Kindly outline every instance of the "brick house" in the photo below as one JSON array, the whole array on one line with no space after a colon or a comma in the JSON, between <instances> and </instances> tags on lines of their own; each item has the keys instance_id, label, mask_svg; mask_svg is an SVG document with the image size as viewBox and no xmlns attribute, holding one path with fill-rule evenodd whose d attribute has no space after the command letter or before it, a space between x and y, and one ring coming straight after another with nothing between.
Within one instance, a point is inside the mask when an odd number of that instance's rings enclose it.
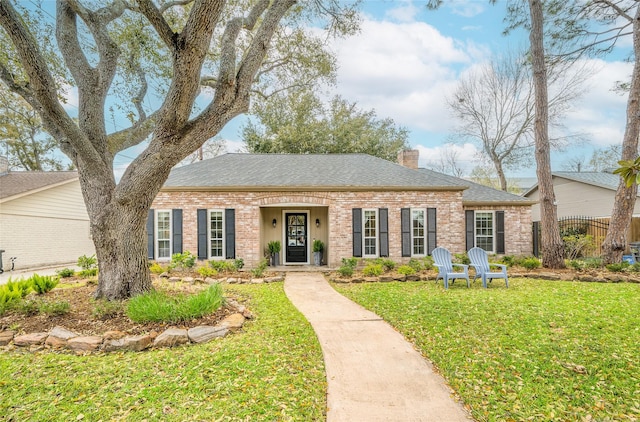
<instances>
[{"instance_id":1,"label":"brick house","mask_svg":"<svg viewBox=\"0 0 640 422\"><path fill-rule=\"evenodd\" d=\"M311 245L316 238L325 243L324 264L338 267L343 257L388 257L399 262L427 255L437 246L447 247L453 252L463 252L476 245L498 254L531 254L531 200L435 172L417 168L418 151L405 151L399 155L399 164L364 154L305 155L285 154L228 154L174 169L152 204L147 224L149 259L170 259L172 253L190 251L197 254L199 259L224 259L243 258L248 266L255 266L262 257L269 241L281 241L280 265L312 264Z\"/></svg>"}]
</instances>

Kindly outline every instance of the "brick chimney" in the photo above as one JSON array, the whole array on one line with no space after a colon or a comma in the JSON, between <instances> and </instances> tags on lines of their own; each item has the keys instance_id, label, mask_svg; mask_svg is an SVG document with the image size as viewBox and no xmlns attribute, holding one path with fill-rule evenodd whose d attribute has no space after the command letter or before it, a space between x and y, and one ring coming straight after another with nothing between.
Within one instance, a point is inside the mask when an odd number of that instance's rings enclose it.
<instances>
[{"instance_id":1,"label":"brick chimney","mask_svg":"<svg viewBox=\"0 0 640 422\"><path fill-rule=\"evenodd\" d=\"M7 158L3 156L0 156L0 175L4 175L9 173L9 163Z\"/></svg>"},{"instance_id":2,"label":"brick chimney","mask_svg":"<svg viewBox=\"0 0 640 422\"><path fill-rule=\"evenodd\" d=\"M419 150L404 150L399 153L397 159L398 163L403 166L413 169L418 169Z\"/></svg>"}]
</instances>

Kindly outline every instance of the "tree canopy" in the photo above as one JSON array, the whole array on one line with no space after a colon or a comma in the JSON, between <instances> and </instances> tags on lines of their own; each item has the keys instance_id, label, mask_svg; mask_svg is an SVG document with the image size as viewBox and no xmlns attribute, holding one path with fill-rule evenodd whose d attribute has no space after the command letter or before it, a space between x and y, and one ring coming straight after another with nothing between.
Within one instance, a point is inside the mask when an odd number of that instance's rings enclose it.
<instances>
[{"instance_id":1,"label":"tree canopy","mask_svg":"<svg viewBox=\"0 0 640 422\"><path fill-rule=\"evenodd\" d=\"M259 119L245 125L241 131L247 151L255 153L365 153L392 161L396 160L398 152L408 146L406 129L395 125L391 118L378 119L374 110L360 110L356 104L336 96L328 104L324 104L314 93L308 90L297 90L275 96L255 109L253 114Z\"/></svg>"}]
</instances>

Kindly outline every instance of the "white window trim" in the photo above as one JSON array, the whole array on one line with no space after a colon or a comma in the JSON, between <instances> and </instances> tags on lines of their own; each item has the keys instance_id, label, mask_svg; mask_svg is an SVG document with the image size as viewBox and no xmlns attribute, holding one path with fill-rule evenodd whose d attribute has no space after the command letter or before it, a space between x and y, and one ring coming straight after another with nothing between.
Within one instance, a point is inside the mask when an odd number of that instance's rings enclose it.
<instances>
[{"instance_id":1,"label":"white window trim","mask_svg":"<svg viewBox=\"0 0 640 422\"><path fill-rule=\"evenodd\" d=\"M496 220L495 211L489 210L474 210L474 246L478 246L478 242L477 225L476 227L477 219L477 213L488 214L492 214L492 241L491 250L485 251L490 254L494 254L496 249Z\"/></svg>"},{"instance_id":2,"label":"white window trim","mask_svg":"<svg viewBox=\"0 0 640 422\"><path fill-rule=\"evenodd\" d=\"M155 210L154 227L154 242L155 256L157 261L170 261L171 259L173 248L173 240L172 242L173 235L172 230L173 226L173 222L172 220L173 214L171 209L159 209ZM158 216L159 213L168 213L169 215L169 257L159 257L159 241L164 239L159 239L158 232L158 225L159 221Z\"/></svg>"},{"instance_id":3,"label":"white window trim","mask_svg":"<svg viewBox=\"0 0 640 422\"><path fill-rule=\"evenodd\" d=\"M362 212L362 223L361 221L362 229L362 258L375 258L379 257L379 253L380 249L379 240L380 233L379 232L379 210L376 208L370 208L364 209L363 207ZM365 217L366 213L372 211L375 213L375 237L374 235L376 254L366 254L366 250L365 237L366 230L365 225L366 219Z\"/></svg>"},{"instance_id":4,"label":"white window trim","mask_svg":"<svg viewBox=\"0 0 640 422\"><path fill-rule=\"evenodd\" d=\"M215 260L226 260L226 240L225 223L226 225L225 216L225 209L208 209L207 212L207 253L208 259ZM214 212L220 212L222 216L222 256L218 257L213 257L211 254L211 242L212 238L211 233L211 214Z\"/></svg>"},{"instance_id":5,"label":"white window trim","mask_svg":"<svg viewBox=\"0 0 640 422\"><path fill-rule=\"evenodd\" d=\"M428 236L427 229L427 208L410 208L410 219L411 241L411 257L423 257L427 256L427 240ZM424 254L414 254L414 239L413 214L414 211L422 211L424 220L423 219L424 224L423 228L424 250Z\"/></svg>"}]
</instances>

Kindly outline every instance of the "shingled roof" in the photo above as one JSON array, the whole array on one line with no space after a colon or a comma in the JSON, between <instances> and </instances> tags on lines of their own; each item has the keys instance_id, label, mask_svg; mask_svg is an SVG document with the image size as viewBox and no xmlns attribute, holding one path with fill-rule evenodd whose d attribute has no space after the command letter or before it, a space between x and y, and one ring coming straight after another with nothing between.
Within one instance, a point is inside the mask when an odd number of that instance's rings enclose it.
<instances>
[{"instance_id":1,"label":"shingled roof","mask_svg":"<svg viewBox=\"0 0 640 422\"><path fill-rule=\"evenodd\" d=\"M220 156L173 169L164 185L163 190L294 190L445 190L464 190L466 186L452 181L437 174L426 174L383 159L364 154L252 154L234 153Z\"/></svg>"},{"instance_id":2,"label":"shingled roof","mask_svg":"<svg viewBox=\"0 0 640 422\"><path fill-rule=\"evenodd\" d=\"M429 177L440 177L452 183L458 183L468 187L462 194L463 205L473 205L477 206L482 205L506 204L515 205L533 205L535 202L527 198L483 185L467 180L440 173L427 169L418 169Z\"/></svg>"},{"instance_id":3,"label":"shingled roof","mask_svg":"<svg viewBox=\"0 0 640 422\"><path fill-rule=\"evenodd\" d=\"M0 174L0 199L4 199L18 195L40 190L67 182L78 178L78 171L58 171L52 172L30 171L14 171Z\"/></svg>"},{"instance_id":4,"label":"shingled roof","mask_svg":"<svg viewBox=\"0 0 640 422\"><path fill-rule=\"evenodd\" d=\"M619 175L605 172L576 172L560 171L558 172L552 172L552 177L561 177L570 180L611 190L616 191L621 180ZM538 188L538 184L537 183L522 195L527 195ZM640 196L640 191L637 195Z\"/></svg>"}]
</instances>

